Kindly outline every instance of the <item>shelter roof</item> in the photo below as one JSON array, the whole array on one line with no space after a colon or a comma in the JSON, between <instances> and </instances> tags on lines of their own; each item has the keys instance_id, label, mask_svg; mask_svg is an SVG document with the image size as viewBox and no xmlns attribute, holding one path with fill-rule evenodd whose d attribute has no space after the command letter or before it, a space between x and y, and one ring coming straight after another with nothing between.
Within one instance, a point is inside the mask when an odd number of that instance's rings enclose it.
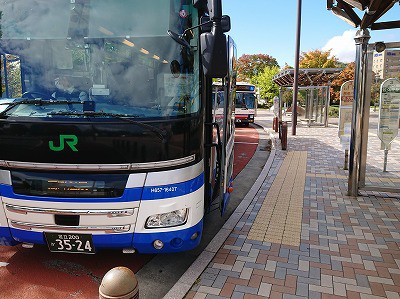
<instances>
[{"instance_id":1,"label":"shelter roof","mask_svg":"<svg viewBox=\"0 0 400 299\"><path fill-rule=\"evenodd\" d=\"M365 29L369 28L373 30L391 29L400 28L400 20L395 20L387 22L379 22L379 19L389 11L398 1L390 0L327 0L327 9L332 11L337 16L356 28Z\"/></svg>"},{"instance_id":2,"label":"shelter roof","mask_svg":"<svg viewBox=\"0 0 400 299\"><path fill-rule=\"evenodd\" d=\"M340 68L306 68L302 69L299 69L298 82L298 86L310 86L325 85L333 80L341 73L342 69ZM272 81L278 85L278 86L283 87L293 86L294 78L294 69L287 69L282 71L273 77Z\"/></svg>"}]
</instances>

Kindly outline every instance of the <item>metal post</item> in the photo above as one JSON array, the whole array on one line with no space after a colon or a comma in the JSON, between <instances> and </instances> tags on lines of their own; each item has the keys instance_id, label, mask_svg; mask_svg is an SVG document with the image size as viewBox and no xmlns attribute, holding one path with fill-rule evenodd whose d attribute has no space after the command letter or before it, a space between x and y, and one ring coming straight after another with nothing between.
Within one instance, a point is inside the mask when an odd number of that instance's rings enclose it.
<instances>
[{"instance_id":1,"label":"metal post","mask_svg":"<svg viewBox=\"0 0 400 299\"><path fill-rule=\"evenodd\" d=\"M319 89L317 89L317 95L315 99L315 122L318 122L318 114L320 98L319 93Z\"/></svg>"},{"instance_id":2,"label":"metal post","mask_svg":"<svg viewBox=\"0 0 400 299\"><path fill-rule=\"evenodd\" d=\"M348 196L357 196L358 194L360 169L362 137L363 127L363 115L366 93L366 85L368 62L367 50L370 37L368 29L361 29L357 31L355 38L356 48L356 58L354 86L354 92L353 111L351 131L349 168L348 189Z\"/></svg>"},{"instance_id":3,"label":"metal post","mask_svg":"<svg viewBox=\"0 0 400 299\"><path fill-rule=\"evenodd\" d=\"M319 91L320 90L316 89L316 93L314 101L313 110L314 122L317 122L318 112L318 101L319 103L318 95ZM314 115L314 111L315 109L315 113Z\"/></svg>"},{"instance_id":4,"label":"metal post","mask_svg":"<svg viewBox=\"0 0 400 299\"><path fill-rule=\"evenodd\" d=\"M312 126L311 125L311 120L313 117L313 110L314 94L314 89L313 87L310 91L309 108L308 123L308 127Z\"/></svg>"},{"instance_id":5,"label":"metal post","mask_svg":"<svg viewBox=\"0 0 400 299\"><path fill-rule=\"evenodd\" d=\"M281 146L282 150L286 150L287 148L287 123L285 120L283 123L282 121L281 132L282 132L281 135Z\"/></svg>"},{"instance_id":6,"label":"metal post","mask_svg":"<svg viewBox=\"0 0 400 299\"><path fill-rule=\"evenodd\" d=\"M388 154L388 150L385 146L384 153L384 161L383 172L387 172L387 162Z\"/></svg>"},{"instance_id":7,"label":"metal post","mask_svg":"<svg viewBox=\"0 0 400 299\"><path fill-rule=\"evenodd\" d=\"M278 122L282 120L282 110L283 94L283 87L280 87L279 90L279 109L278 118L279 116Z\"/></svg>"},{"instance_id":8,"label":"metal post","mask_svg":"<svg viewBox=\"0 0 400 299\"><path fill-rule=\"evenodd\" d=\"M322 87L318 92L320 93L320 103L319 101L320 107L320 121L321 125L323 122L324 116L323 118L324 111L323 109L325 105L324 100L325 96L324 98L325 91Z\"/></svg>"},{"instance_id":9,"label":"metal post","mask_svg":"<svg viewBox=\"0 0 400 299\"><path fill-rule=\"evenodd\" d=\"M362 122L361 146L360 157L359 177L358 182L358 187L361 188L365 186L366 169L367 163L368 141L369 121L370 115L370 111L371 93L367 91L372 89L371 88L373 77L372 67L373 53L372 49L373 45L369 45L367 50L366 59L368 62L366 69L367 74L365 84L364 105L362 117L363 117Z\"/></svg>"},{"instance_id":10,"label":"metal post","mask_svg":"<svg viewBox=\"0 0 400 299\"><path fill-rule=\"evenodd\" d=\"M293 92L292 114L292 135L296 135L297 119L297 108L298 86L299 64L300 47L300 43L301 23L301 12L302 0L298 0L297 11L297 25L296 36L295 57L294 75Z\"/></svg>"},{"instance_id":11,"label":"metal post","mask_svg":"<svg viewBox=\"0 0 400 299\"><path fill-rule=\"evenodd\" d=\"M331 83L332 82L328 81L328 86L326 88L326 95L325 112L325 127L328 127L329 122L329 116L330 98L330 91Z\"/></svg>"},{"instance_id":12,"label":"metal post","mask_svg":"<svg viewBox=\"0 0 400 299\"><path fill-rule=\"evenodd\" d=\"M316 123L318 119L318 112L319 96L319 89L316 89L315 100L314 105L315 103L314 108L315 109L314 122Z\"/></svg>"},{"instance_id":13,"label":"metal post","mask_svg":"<svg viewBox=\"0 0 400 299\"><path fill-rule=\"evenodd\" d=\"M308 119L309 117L309 110L308 112L309 102L310 93L309 89L306 89L306 93L305 106L305 119Z\"/></svg>"}]
</instances>

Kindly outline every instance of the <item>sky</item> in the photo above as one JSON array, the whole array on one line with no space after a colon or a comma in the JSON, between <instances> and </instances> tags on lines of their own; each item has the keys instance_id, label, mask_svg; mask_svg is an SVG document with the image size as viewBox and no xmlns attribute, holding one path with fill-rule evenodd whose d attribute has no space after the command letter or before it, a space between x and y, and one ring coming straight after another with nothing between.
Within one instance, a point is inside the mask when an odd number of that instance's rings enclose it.
<instances>
[{"instance_id":1,"label":"sky","mask_svg":"<svg viewBox=\"0 0 400 299\"><path fill-rule=\"evenodd\" d=\"M293 66L295 57L296 28L297 18L297 0L222 0L223 14L231 16L231 31L227 32L235 41L239 58L242 54L267 54L277 59L281 68L286 64ZM302 0L302 6L300 52L306 52L317 49L326 51L332 48L331 53L342 62L350 62L355 60L355 46L354 37L357 29L342 20L326 9L326 0ZM400 29L370 31L371 38L370 43L379 41L390 42L400 41ZM392 9L378 21L389 21L398 20L400 15L400 6L397 2ZM361 18L365 12L354 9Z\"/></svg>"}]
</instances>

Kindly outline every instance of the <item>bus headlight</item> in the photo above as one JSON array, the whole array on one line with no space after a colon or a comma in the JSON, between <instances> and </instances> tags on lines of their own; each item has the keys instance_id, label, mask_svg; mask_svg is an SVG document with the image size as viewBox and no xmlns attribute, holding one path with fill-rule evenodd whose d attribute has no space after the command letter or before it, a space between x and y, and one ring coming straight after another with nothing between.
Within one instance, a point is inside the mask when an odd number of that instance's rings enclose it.
<instances>
[{"instance_id":1,"label":"bus headlight","mask_svg":"<svg viewBox=\"0 0 400 299\"><path fill-rule=\"evenodd\" d=\"M152 215L148 217L146 221L145 228L151 229L152 228L161 228L177 226L185 224L187 220L188 212L188 208L183 208L185 209L181 209L166 213Z\"/></svg>"}]
</instances>

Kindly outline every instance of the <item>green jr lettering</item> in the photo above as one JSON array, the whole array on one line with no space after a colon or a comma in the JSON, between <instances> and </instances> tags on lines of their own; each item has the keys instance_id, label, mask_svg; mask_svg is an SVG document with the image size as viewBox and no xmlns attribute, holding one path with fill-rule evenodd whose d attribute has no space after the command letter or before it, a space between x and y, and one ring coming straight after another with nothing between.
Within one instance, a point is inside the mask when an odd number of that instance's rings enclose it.
<instances>
[{"instance_id":1,"label":"green jr lettering","mask_svg":"<svg viewBox=\"0 0 400 299\"><path fill-rule=\"evenodd\" d=\"M78 141L78 137L75 135L60 135L59 137L60 141L60 145L59 146L55 146L53 141L49 141L49 148L53 151L60 151L64 150L65 144L65 143L70 147L72 151L78 151L78 150L75 146L77 145Z\"/></svg>"}]
</instances>

